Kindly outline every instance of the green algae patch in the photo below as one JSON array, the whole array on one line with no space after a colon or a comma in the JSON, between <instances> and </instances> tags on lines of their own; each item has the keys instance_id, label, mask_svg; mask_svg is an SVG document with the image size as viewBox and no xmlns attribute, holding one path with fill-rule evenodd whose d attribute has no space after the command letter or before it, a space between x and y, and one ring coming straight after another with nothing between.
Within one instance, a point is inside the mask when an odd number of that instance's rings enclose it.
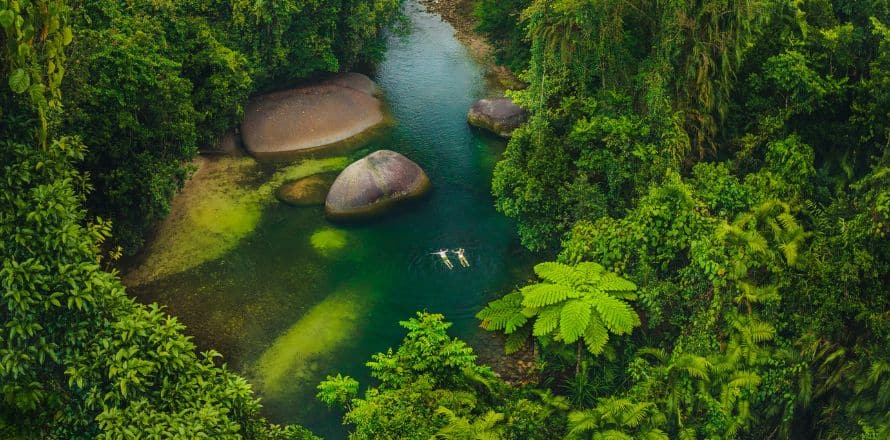
<instances>
[{"instance_id":1,"label":"green algae patch","mask_svg":"<svg viewBox=\"0 0 890 440\"><path fill-rule=\"evenodd\" d=\"M259 357L256 370L259 382L263 392L269 395L275 395L292 388L301 386L307 381L313 380L325 355L342 346L357 330L361 312L366 306L365 298L352 291L342 291L331 295L313 307L298 321L283 334L277 338L267 350Z\"/></svg>"},{"instance_id":2,"label":"green algae patch","mask_svg":"<svg viewBox=\"0 0 890 440\"><path fill-rule=\"evenodd\" d=\"M313 233L309 240L314 249L324 256L330 256L337 251L343 249L347 243L346 233L344 231L330 228L323 228Z\"/></svg>"},{"instance_id":3,"label":"green algae patch","mask_svg":"<svg viewBox=\"0 0 890 440\"><path fill-rule=\"evenodd\" d=\"M350 162L347 157L333 157L321 159L308 159L296 164L284 167L276 172L261 188L266 190L270 193L287 181L300 179L311 175L330 172L339 171L345 168Z\"/></svg>"},{"instance_id":4,"label":"green algae patch","mask_svg":"<svg viewBox=\"0 0 890 440\"><path fill-rule=\"evenodd\" d=\"M197 171L173 201L170 214L158 227L154 238L149 245L143 260L139 266L127 272L124 278L128 285L137 286L194 268L206 262L218 259L237 246L242 239L252 234L261 219L263 210L275 201L274 190L287 180L297 179L318 173L338 171L348 165L348 159L344 157L305 160L297 164L286 166L277 171L262 184L254 183L262 180L264 173L253 157L220 157L212 158L200 157L195 161Z\"/></svg>"}]
</instances>

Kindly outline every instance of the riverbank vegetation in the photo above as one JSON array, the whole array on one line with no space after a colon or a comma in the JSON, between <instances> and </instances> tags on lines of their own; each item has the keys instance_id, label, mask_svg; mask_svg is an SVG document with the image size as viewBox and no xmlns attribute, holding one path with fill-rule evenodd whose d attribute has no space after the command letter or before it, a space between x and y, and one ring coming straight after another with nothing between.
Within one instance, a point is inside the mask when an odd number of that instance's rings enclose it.
<instances>
[{"instance_id":1,"label":"riverbank vegetation","mask_svg":"<svg viewBox=\"0 0 890 440\"><path fill-rule=\"evenodd\" d=\"M0 250L2 294L0 313L0 438L313 438L312 434L298 426L273 426L259 416L260 405L248 383L221 364L215 351L199 353L181 325L156 305L144 306L128 297L110 261L138 248L146 230L166 214L173 193L181 186L198 148L210 147L240 117L247 95L325 71L334 71L377 58L382 52L381 30L399 20L398 0L348 0L327 2L155 1L8 0L0 3L0 70L4 79L0 100Z\"/></svg>"},{"instance_id":2,"label":"riverbank vegetation","mask_svg":"<svg viewBox=\"0 0 890 440\"><path fill-rule=\"evenodd\" d=\"M890 262L890 94L890 8L887 3L820 0L790 1L611 2L582 0L478 1L475 9L480 31L491 39L501 62L519 71L529 87L508 95L532 113L529 122L515 132L492 180L497 209L516 220L521 241L530 249L558 254L558 260L535 267L540 280L494 300L477 315L483 328L504 333L508 353L530 342L535 347L539 377L529 385L556 392L564 402L547 408L548 420L562 419L554 431L535 425L546 437L635 439L700 438L815 438L874 439L890 437L890 296L886 287ZM383 427L408 438L529 438L509 406L489 397L490 387L464 387L466 405L439 396L454 392L451 371L416 369L427 388L417 390L416 378L389 382L380 369L400 366L389 352L368 363L380 384L360 399L345 391L350 378L332 377L320 387L320 399L343 401L356 438L368 438L367 427L395 420L388 411L409 399L416 402L405 412L427 407L410 419L424 422ZM409 322L409 336L395 356L405 351L461 353L445 341L417 348L413 339L417 322ZM520 393L507 398L519 402L529 397Z\"/></svg>"},{"instance_id":3,"label":"riverbank vegetation","mask_svg":"<svg viewBox=\"0 0 890 440\"><path fill-rule=\"evenodd\" d=\"M524 38L511 43L527 49L528 59L523 75L530 87L511 96L533 113L530 121L516 132L495 172L493 186L498 209L517 220L524 245L559 252L559 261L570 265L599 263L637 285L633 305L643 324L626 336L610 338L604 355L582 354L583 368L576 370L568 353L577 334L554 334L534 326L551 385L566 390L578 409L567 417L572 431L596 436L619 431L629 438L656 427L671 438L879 438L890 436L890 297L886 288L890 248L887 238L890 203L890 100L886 91L890 74L890 10L886 2L806 1L600 2L566 1L478 2L483 29L524 29ZM586 301L560 317L574 316L569 331L597 318L597 302ZM504 44L505 62L524 66L523 51ZM619 407L640 417L619 425L608 417ZM567 274L563 279L577 287L597 285ZM585 300L566 287L558 295ZM524 288L522 307L531 305ZM511 294L489 306L510 301Z\"/></svg>"},{"instance_id":4,"label":"riverbank vegetation","mask_svg":"<svg viewBox=\"0 0 890 440\"><path fill-rule=\"evenodd\" d=\"M368 364L374 381L363 390L351 376L334 375L317 387L319 400L343 410L353 438L647 438L809 438L878 439L890 437L890 150L890 7L885 1L777 0L666 2L567 0L478 0L474 6L480 32L490 38L499 58L529 85L509 95L532 115L513 135L492 177L496 208L515 220L523 245L557 260L536 265L536 280L495 298L477 315L483 328L505 334L507 352L529 349L536 369L512 384L479 363L468 345L447 335L445 317L424 312L402 323L408 332L401 346L373 356ZM299 426L275 426L259 417L260 404L245 380L227 369L214 351L198 353L180 324L156 305L144 306L129 298L110 262L139 247L147 229L165 216L198 148L209 148L240 118L248 95L316 74L375 60L383 52L379 31L398 22L398 0L344 0L327 2L7 0L0 3L3 86L0 96L0 283L2 290L0 350L0 437L113 438L142 435L163 438L312 438ZM299 378L289 359L345 337L356 310L342 308L336 295L318 309L314 321L285 334L263 364L268 382ZM311 239L320 252L330 252L344 241L321 231ZM341 328L311 343L306 334L324 333L328 316L343 315Z\"/></svg>"}]
</instances>

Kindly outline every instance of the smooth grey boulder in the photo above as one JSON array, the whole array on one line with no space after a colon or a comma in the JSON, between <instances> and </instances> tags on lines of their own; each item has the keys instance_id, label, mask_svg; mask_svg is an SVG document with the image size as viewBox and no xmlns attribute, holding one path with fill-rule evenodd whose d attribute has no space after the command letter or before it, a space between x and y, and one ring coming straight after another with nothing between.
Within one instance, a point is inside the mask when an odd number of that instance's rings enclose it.
<instances>
[{"instance_id":1,"label":"smooth grey boulder","mask_svg":"<svg viewBox=\"0 0 890 440\"><path fill-rule=\"evenodd\" d=\"M379 150L353 163L343 170L334 182L326 197L325 206L326 216L332 220L343 220L372 217L381 214L394 205L404 201L420 197L430 189L431 185L428 176L417 164L401 154L388 150Z\"/></svg>"},{"instance_id":2,"label":"smooth grey boulder","mask_svg":"<svg viewBox=\"0 0 890 440\"><path fill-rule=\"evenodd\" d=\"M509 98L496 98L494 99L482 99L476 102L471 108L468 113L467 119L470 124L493 132L503 137L510 137L513 131L521 125L527 119L528 115L527 111L516 105Z\"/></svg>"}]
</instances>

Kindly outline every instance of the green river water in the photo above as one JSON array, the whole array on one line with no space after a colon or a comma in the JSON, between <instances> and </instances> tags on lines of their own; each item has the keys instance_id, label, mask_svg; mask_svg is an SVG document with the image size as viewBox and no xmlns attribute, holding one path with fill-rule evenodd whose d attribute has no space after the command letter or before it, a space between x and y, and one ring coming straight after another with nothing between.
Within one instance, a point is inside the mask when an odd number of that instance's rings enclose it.
<instances>
[{"instance_id":1,"label":"green river water","mask_svg":"<svg viewBox=\"0 0 890 440\"><path fill-rule=\"evenodd\" d=\"M381 87L395 124L370 140L350 156L354 159L381 148L402 152L427 171L434 188L427 198L373 222L344 226L325 222L322 207L299 208L272 202L264 208L255 230L219 258L133 289L139 300L163 304L186 325L200 348L220 350L228 364L252 382L263 402L265 415L276 423L300 422L325 438L343 438L347 429L339 424L343 413L327 409L314 398L315 387L326 375L340 372L354 376L366 387L370 379L365 364L373 353L398 345L405 333L397 324L422 310L444 314L454 325L450 331L484 353L499 350L489 335L482 334L474 315L492 296L510 289L527 275L530 259L519 247L513 224L494 210L490 190L491 172L505 141L472 129L465 123L466 111L477 99L494 94L479 66L454 36L452 27L411 0L404 6L413 26L407 36L390 38L388 52L373 77ZM447 270L430 251L464 247L472 266L468 269Z\"/></svg>"}]
</instances>

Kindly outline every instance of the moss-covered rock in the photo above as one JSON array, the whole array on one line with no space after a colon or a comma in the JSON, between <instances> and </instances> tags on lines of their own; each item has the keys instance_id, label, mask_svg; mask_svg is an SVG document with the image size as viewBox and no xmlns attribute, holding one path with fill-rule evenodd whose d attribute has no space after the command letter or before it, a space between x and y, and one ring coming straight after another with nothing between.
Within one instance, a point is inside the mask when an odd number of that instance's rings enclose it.
<instances>
[{"instance_id":1,"label":"moss-covered rock","mask_svg":"<svg viewBox=\"0 0 890 440\"><path fill-rule=\"evenodd\" d=\"M323 205L326 199L327 193L336 177L336 174L330 173L325 173L306 177L302 179L290 181L283 184L276 192L276 197L283 202L289 204L297 206L306 206Z\"/></svg>"}]
</instances>

